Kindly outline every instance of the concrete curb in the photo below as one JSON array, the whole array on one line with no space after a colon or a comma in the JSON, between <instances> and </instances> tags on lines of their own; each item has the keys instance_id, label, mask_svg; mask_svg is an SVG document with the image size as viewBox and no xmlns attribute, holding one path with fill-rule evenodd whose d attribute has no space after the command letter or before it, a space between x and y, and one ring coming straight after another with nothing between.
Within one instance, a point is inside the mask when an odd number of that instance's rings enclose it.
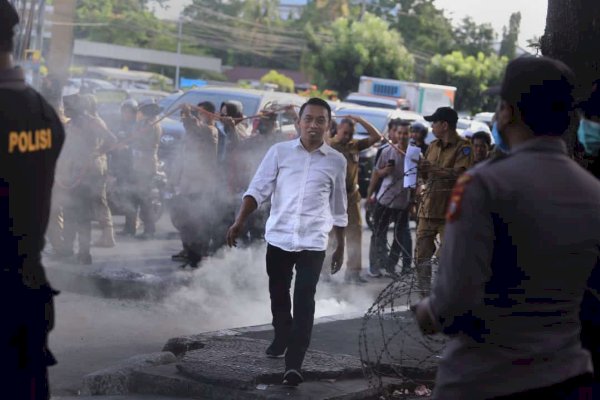
<instances>
[{"instance_id":1,"label":"concrete curb","mask_svg":"<svg viewBox=\"0 0 600 400\"><path fill-rule=\"evenodd\" d=\"M130 393L130 383L132 372L148 367L169 364L178 361L173 353L167 352L160 352L154 353L138 355L122 361L114 366L86 375L83 380L82 395L124 395Z\"/></svg>"}]
</instances>

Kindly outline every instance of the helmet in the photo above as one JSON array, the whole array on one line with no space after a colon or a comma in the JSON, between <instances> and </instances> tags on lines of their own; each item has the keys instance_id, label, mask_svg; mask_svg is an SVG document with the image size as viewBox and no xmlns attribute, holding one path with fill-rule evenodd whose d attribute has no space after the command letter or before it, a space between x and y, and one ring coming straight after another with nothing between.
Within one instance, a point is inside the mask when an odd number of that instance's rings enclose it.
<instances>
[{"instance_id":1,"label":"helmet","mask_svg":"<svg viewBox=\"0 0 600 400\"><path fill-rule=\"evenodd\" d=\"M139 111L144 115L153 117L157 115L162 111L162 107L159 106L154 99L146 99L139 103L138 110Z\"/></svg>"},{"instance_id":2,"label":"helmet","mask_svg":"<svg viewBox=\"0 0 600 400\"><path fill-rule=\"evenodd\" d=\"M121 109L127 109L136 112L138 109L138 104L136 100L131 98L129 99L127 99L121 103Z\"/></svg>"},{"instance_id":3,"label":"helmet","mask_svg":"<svg viewBox=\"0 0 600 400\"><path fill-rule=\"evenodd\" d=\"M410 127L411 130L421 132L419 133L424 134L428 133L429 130L427 126L421 122L417 121L415 122L413 122Z\"/></svg>"}]
</instances>

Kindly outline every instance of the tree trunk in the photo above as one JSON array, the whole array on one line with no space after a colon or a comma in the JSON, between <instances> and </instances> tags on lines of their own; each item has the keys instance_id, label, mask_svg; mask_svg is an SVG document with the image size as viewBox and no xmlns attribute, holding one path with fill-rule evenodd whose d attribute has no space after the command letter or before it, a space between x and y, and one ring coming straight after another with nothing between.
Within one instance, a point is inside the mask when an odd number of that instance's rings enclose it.
<instances>
[{"instance_id":1,"label":"tree trunk","mask_svg":"<svg viewBox=\"0 0 600 400\"><path fill-rule=\"evenodd\" d=\"M542 54L562 61L570 67L576 74L577 84L575 95L578 100L586 98L590 93L593 81L600 79L600 52L597 46L600 41L600 0L548 0L548 11L545 32L540 41ZM576 144L576 124L565 135L565 139L572 154Z\"/></svg>"}]
</instances>

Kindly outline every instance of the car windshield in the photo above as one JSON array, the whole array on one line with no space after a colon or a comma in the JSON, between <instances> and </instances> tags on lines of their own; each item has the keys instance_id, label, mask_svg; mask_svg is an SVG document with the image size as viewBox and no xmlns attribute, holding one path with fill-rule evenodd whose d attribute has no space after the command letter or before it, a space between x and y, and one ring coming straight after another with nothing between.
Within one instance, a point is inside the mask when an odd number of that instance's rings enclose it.
<instances>
[{"instance_id":1,"label":"car windshield","mask_svg":"<svg viewBox=\"0 0 600 400\"><path fill-rule=\"evenodd\" d=\"M218 112L218 108L224 101L238 101L243 104L243 115L253 115L257 114L260 104L260 98L255 96L229 92L231 93L224 93L205 91L192 91L183 95L178 99L169 107L169 111L181 104L191 104L196 105L201 102L205 101L209 101L213 103ZM179 119L179 113L175 113L170 117Z\"/></svg>"},{"instance_id":2,"label":"car windshield","mask_svg":"<svg viewBox=\"0 0 600 400\"><path fill-rule=\"evenodd\" d=\"M386 115L376 114L363 111L360 111L349 109L345 110L339 110L336 114L336 116L340 116L353 115L362 117L374 126L382 133L386 130L388 121L388 116ZM359 134L366 134L365 128L358 124L356 126L356 132ZM339 123L342 120L338 118L337 122Z\"/></svg>"},{"instance_id":3,"label":"car windshield","mask_svg":"<svg viewBox=\"0 0 600 400\"><path fill-rule=\"evenodd\" d=\"M174 93L164 97L158 101L159 106L164 110L166 110L171 107L171 106L178 98L182 96L182 94L180 93Z\"/></svg>"}]
</instances>

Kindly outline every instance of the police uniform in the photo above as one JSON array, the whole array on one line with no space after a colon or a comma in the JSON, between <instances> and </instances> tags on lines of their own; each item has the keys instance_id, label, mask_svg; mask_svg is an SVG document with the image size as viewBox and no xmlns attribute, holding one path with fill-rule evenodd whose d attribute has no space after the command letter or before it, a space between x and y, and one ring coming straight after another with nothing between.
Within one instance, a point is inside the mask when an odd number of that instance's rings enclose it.
<instances>
[{"instance_id":1,"label":"police uniform","mask_svg":"<svg viewBox=\"0 0 600 400\"><path fill-rule=\"evenodd\" d=\"M433 399L488 399L581 379L592 371L590 354L582 348L579 338L580 324L578 318L579 309L588 278L596 265L600 252L600 183L568 157L564 142L558 138L537 137L512 148L509 156L483 162L459 178L453 191L447 212L447 220L438 273L428 303L429 312L439 331L451 336L439 364Z\"/></svg>"},{"instance_id":2,"label":"police uniform","mask_svg":"<svg viewBox=\"0 0 600 400\"><path fill-rule=\"evenodd\" d=\"M330 140L330 146L339 152L346 158L347 164L346 181L348 223L346 230L346 234L347 250L348 254L346 276L348 278L353 278L358 276L362 268L361 262L362 258L362 223L360 205L361 196L359 190L358 180L360 152L370 147L370 139L367 138L359 140L353 139L346 143L340 142L338 138L334 137ZM335 244L335 236L332 231L329 238L330 248L327 259L323 265L329 265L328 261Z\"/></svg>"},{"instance_id":3,"label":"police uniform","mask_svg":"<svg viewBox=\"0 0 600 400\"><path fill-rule=\"evenodd\" d=\"M0 331L0 370L2 374L2 397L8 399L49 399L47 367L56 363L47 345L47 336L53 325L53 296L58 293L52 289L46 277L41 261L41 252L44 246L44 235L48 222L55 167L64 139L63 127L55 111L36 91L26 85L23 72L17 68L0 70L0 135L2 142L0 149L0 205L4 227L1 240L3 251L0 282L0 314L3 322ZM6 26L13 27L12 22L4 20L12 10L5 1L0 0L0 39L4 39L1 32Z\"/></svg>"},{"instance_id":4,"label":"police uniform","mask_svg":"<svg viewBox=\"0 0 600 400\"><path fill-rule=\"evenodd\" d=\"M446 144L440 139L431 142L426 152L424 158L436 167L445 169L451 174L447 177L438 177L419 172L420 177L425 183L425 188L421 194L422 200L418 212L418 220L415 255L419 286L424 295L428 292L431 284L431 259L436 251L435 239L438 234L442 237L444 229L446 211L452 188L459 175L472 165L472 149L470 143L454 132Z\"/></svg>"}]
</instances>

